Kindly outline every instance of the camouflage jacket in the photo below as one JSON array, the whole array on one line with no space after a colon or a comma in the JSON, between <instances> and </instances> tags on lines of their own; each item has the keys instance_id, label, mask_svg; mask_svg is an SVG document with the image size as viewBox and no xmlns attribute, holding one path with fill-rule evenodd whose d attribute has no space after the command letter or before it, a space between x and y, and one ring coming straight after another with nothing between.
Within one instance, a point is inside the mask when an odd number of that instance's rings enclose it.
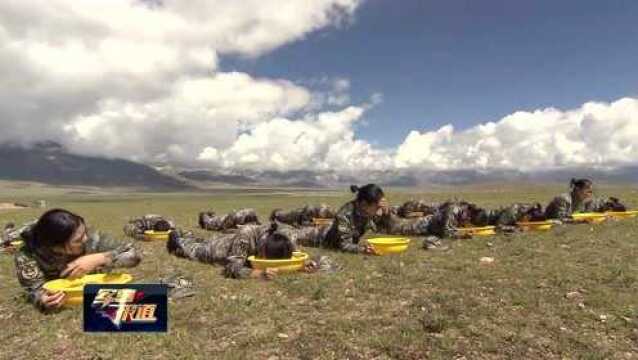
<instances>
[{"instance_id":1,"label":"camouflage jacket","mask_svg":"<svg viewBox=\"0 0 638 360\"><path fill-rule=\"evenodd\" d=\"M258 256L267 238L271 224L262 225L244 225L237 232L230 234L224 234L208 239L200 239L193 237L191 233L179 237L180 252L175 255L210 264L219 264L224 266L223 273L225 277L240 279L249 278L252 270L248 257L253 256ZM295 248L298 248L299 237L307 237L316 232L316 228L307 228L300 230L283 224L279 224L277 231L289 237ZM318 260L319 268L326 269L331 260L325 256ZM308 261L318 261L312 259Z\"/></svg>"},{"instance_id":2,"label":"camouflage jacket","mask_svg":"<svg viewBox=\"0 0 638 360\"><path fill-rule=\"evenodd\" d=\"M488 210L488 225L494 225L498 227L511 226L515 226L517 222L528 221L541 221L545 219L544 212L541 205L537 203L532 204L528 203L514 203L514 204L495 210Z\"/></svg>"},{"instance_id":3,"label":"camouflage jacket","mask_svg":"<svg viewBox=\"0 0 638 360\"><path fill-rule=\"evenodd\" d=\"M326 219L335 217L335 212L328 206L323 204L319 206L311 206L307 205L301 208L291 210L287 211L279 209L273 210L270 216L270 221L275 221L297 227L302 226L313 226L313 218L321 218Z\"/></svg>"},{"instance_id":4,"label":"camouflage jacket","mask_svg":"<svg viewBox=\"0 0 638 360\"><path fill-rule=\"evenodd\" d=\"M374 217L374 222L377 228L377 232L392 235L421 236L429 235L429 230L433 215L422 216L424 217L404 219L391 212L390 213Z\"/></svg>"},{"instance_id":5,"label":"camouflage jacket","mask_svg":"<svg viewBox=\"0 0 638 360\"><path fill-rule=\"evenodd\" d=\"M577 201L571 193L565 193L556 197L550 202L545 211L546 218L551 219L565 219L570 217L573 213L586 212L624 211L627 208L615 198L594 198L588 202Z\"/></svg>"},{"instance_id":6,"label":"camouflage jacket","mask_svg":"<svg viewBox=\"0 0 638 360\"><path fill-rule=\"evenodd\" d=\"M200 213L199 223L201 228L212 231L222 231L230 229L235 229L241 225L255 224L260 225L255 209L246 209L241 209L237 211L233 211L227 214L220 216L216 215L213 211L204 212Z\"/></svg>"},{"instance_id":7,"label":"camouflage jacket","mask_svg":"<svg viewBox=\"0 0 638 360\"><path fill-rule=\"evenodd\" d=\"M419 212L423 213L423 216L431 215L435 213L439 205L431 203L427 203L422 200L409 200L398 207L397 215L401 217L408 217L409 213Z\"/></svg>"},{"instance_id":8,"label":"camouflage jacket","mask_svg":"<svg viewBox=\"0 0 638 360\"><path fill-rule=\"evenodd\" d=\"M333 222L328 230L323 241L322 246L341 250L345 252L358 253L364 251L364 247L359 244L361 237L368 231L377 231L377 228L372 217L367 216L357 205L356 201L352 201L345 204L337 213Z\"/></svg>"},{"instance_id":9,"label":"camouflage jacket","mask_svg":"<svg viewBox=\"0 0 638 360\"><path fill-rule=\"evenodd\" d=\"M44 311L40 298L43 292L42 286L45 282L59 278L61 273L69 263L84 255L109 252L112 260L111 264L104 268L95 270L98 272L107 272L114 268L133 267L138 265L141 260L139 253L131 243L122 243L101 232L91 232L80 256L60 255L50 250L35 247L28 231L22 235L25 239L25 245L15 255L16 274L20 283L27 292L28 300Z\"/></svg>"},{"instance_id":10,"label":"camouflage jacket","mask_svg":"<svg viewBox=\"0 0 638 360\"><path fill-rule=\"evenodd\" d=\"M129 236L138 240L144 240L144 232L150 230L156 230L155 227L157 223L161 221L165 221L169 223L171 229L175 228L174 222L163 217L159 215L147 214L142 217L138 218L132 219L124 226L123 230L125 235Z\"/></svg>"}]
</instances>

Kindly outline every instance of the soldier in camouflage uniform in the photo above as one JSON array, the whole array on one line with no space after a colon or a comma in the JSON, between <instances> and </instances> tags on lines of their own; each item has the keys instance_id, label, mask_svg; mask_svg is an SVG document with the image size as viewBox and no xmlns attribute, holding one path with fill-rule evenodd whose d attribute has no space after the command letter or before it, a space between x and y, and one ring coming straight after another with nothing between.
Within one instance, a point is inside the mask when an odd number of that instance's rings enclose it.
<instances>
[{"instance_id":1,"label":"soldier in camouflage uniform","mask_svg":"<svg viewBox=\"0 0 638 360\"><path fill-rule=\"evenodd\" d=\"M225 215L220 216L216 215L214 211L201 212L199 215L198 222L201 228L212 231L224 231L238 228L239 226L246 225L260 225L255 209L245 208L247 209L241 209L237 211L233 211Z\"/></svg>"},{"instance_id":2,"label":"soldier in camouflage uniform","mask_svg":"<svg viewBox=\"0 0 638 360\"><path fill-rule=\"evenodd\" d=\"M114 268L133 267L137 265L141 259L133 244L119 242L100 232L88 232L82 218L65 210L54 209L44 213L37 223L22 233L25 244L15 255L16 274L20 283L26 291L28 300L41 310L45 311L57 308L64 303L64 293L50 294L41 287L45 282L58 278L80 276L87 273L109 271Z\"/></svg>"},{"instance_id":3,"label":"soldier in camouflage uniform","mask_svg":"<svg viewBox=\"0 0 638 360\"><path fill-rule=\"evenodd\" d=\"M249 256L253 256L270 259L290 258L299 241L299 237L308 236L315 228L296 229L287 225L274 222L266 225L244 225L235 233L219 235L210 239L195 238L190 232L186 233L178 230L171 233L167 246L168 252L176 256L209 264L218 264L224 266L223 275L230 278L241 279L264 276L266 278L272 277L274 273L253 270L247 260ZM305 271L310 272L318 270L325 271L333 271L338 269L327 256L321 256L307 261L305 265ZM278 247L273 251L274 247Z\"/></svg>"},{"instance_id":4,"label":"soldier in camouflage uniform","mask_svg":"<svg viewBox=\"0 0 638 360\"><path fill-rule=\"evenodd\" d=\"M439 206L438 204L428 203L422 200L409 200L398 207L397 215L401 217L406 218L412 213L421 213L425 216L434 214Z\"/></svg>"},{"instance_id":5,"label":"soldier in camouflage uniform","mask_svg":"<svg viewBox=\"0 0 638 360\"><path fill-rule=\"evenodd\" d=\"M322 204L319 206L313 206L307 205L301 208L288 211L285 211L281 209L277 209L273 210L270 216L270 221L275 221L297 227L304 226L313 226L313 218L330 219L335 217L335 212L328 205Z\"/></svg>"},{"instance_id":6,"label":"soldier in camouflage uniform","mask_svg":"<svg viewBox=\"0 0 638 360\"><path fill-rule=\"evenodd\" d=\"M544 216L541 204L534 204L518 203L492 210L479 207L475 204L463 201L448 201L440 206L431 218L428 230L429 234L435 236L442 238L457 238L456 228L468 227L496 226L497 230L511 232L517 230L516 223L523 221L540 221L544 220Z\"/></svg>"},{"instance_id":7,"label":"soldier in camouflage uniform","mask_svg":"<svg viewBox=\"0 0 638 360\"><path fill-rule=\"evenodd\" d=\"M10 243L21 239L21 234L35 224L38 220L33 220L24 224L18 228L16 228L14 223L10 223L6 224L4 229L3 229L0 246L10 246Z\"/></svg>"},{"instance_id":8,"label":"soldier in camouflage uniform","mask_svg":"<svg viewBox=\"0 0 638 360\"><path fill-rule=\"evenodd\" d=\"M591 180L585 179L572 179L570 183L571 192L560 195L553 199L547 207L545 213L547 219L569 220L573 213L586 212L626 211L626 206L620 202L617 198L595 198L593 195L593 184Z\"/></svg>"},{"instance_id":9,"label":"soldier in camouflage uniform","mask_svg":"<svg viewBox=\"0 0 638 360\"><path fill-rule=\"evenodd\" d=\"M386 216L390 216L383 191L380 187L374 184L369 184L360 188L355 185L351 186L351 191L357 194L356 199L343 205L337 213L333 222L328 226L309 228L298 240L300 245L312 247L318 247L329 248L351 253L375 254L374 249L366 243L360 243L361 239L367 231L377 232L378 228L374 219L384 210Z\"/></svg>"},{"instance_id":10,"label":"soldier in camouflage uniform","mask_svg":"<svg viewBox=\"0 0 638 360\"><path fill-rule=\"evenodd\" d=\"M165 218L160 215L148 214L138 218L132 219L124 226L123 230L126 235L137 240L143 240L145 231L153 230L156 231L168 231L175 228L175 225L173 221Z\"/></svg>"}]
</instances>

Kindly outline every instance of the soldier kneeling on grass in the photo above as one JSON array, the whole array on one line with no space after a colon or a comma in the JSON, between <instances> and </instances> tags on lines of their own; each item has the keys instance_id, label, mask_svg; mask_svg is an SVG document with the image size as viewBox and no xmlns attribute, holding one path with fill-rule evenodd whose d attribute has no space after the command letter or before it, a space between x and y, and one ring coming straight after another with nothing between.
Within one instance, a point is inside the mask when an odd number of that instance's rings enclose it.
<instances>
[{"instance_id":1,"label":"soldier kneeling on grass","mask_svg":"<svg viewBox=\"0 0 638 360\"><path fill-rule=\"evenodd\" d=\"M144 240L144 231L168 231L176 228L173 221L165 218L160 215L148 214L141 217L132 219L124 226L123 230L126 235L137 240Z\"/></svg>"},{"instance_id":2,"label":"soldier kneeling on grass","mask_svg":"<svg viewBox=\"0 0 638 360\"><path fill-rule=\"evenodd\" d=\"M268 259L290 259L297 246L297 237L302 233L298 230L286 225L274 222L266 225L247 225L240 228L237 232L229 234L223 234L207 239L195 238L192 233L176 230L171 232L167 246L167 251L175 256L208 264L216 264L224 266L223 273L225 277L238 279L255 278L271 279L277 274L275 269L259 270L251 268L248 257L253 256ZM307 260L304 267L305 272L328 271L335 271L339 268L326 255Z\"/></svg>"},{"instance_id":3,"label":"soldier kneeling on grass","mask_svg":"<svg viewBox=\"0 0 638 360\"><path fill-rule=\"evenodd\" d=\"M224 231L236 229L244 225L260 225L256 211L250 208L245 208L222 215L218 215L213 211L200 212L198 219L199 226L203 229L213 231Z\"/></svg>"},{"instance_id":4,"label":"soldier kneeling on grass","mask_svg":"<svg viewBox=\"0 0 638 360\"><path fill-rule=\"evenodd\" d=\"M271 212L270 220L297 227L304 226L313 226L313 219L317 218L324 219L333 219L337 213L327 205L323 204L318 206L305 205L304 207L287 211L280 209L276 209Z\"/></svg>"}]
</instances>

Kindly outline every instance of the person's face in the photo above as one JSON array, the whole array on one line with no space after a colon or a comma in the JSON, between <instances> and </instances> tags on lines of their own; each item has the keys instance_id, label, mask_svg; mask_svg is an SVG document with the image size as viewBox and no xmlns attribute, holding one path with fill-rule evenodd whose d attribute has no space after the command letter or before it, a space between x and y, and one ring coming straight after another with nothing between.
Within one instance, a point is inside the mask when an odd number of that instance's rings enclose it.
<instances>
[{"instance_id":1,"label":"person's face","mask_svg":"<svg viewBox=\"0 0 638 360\"><path fill-rule=\"evenodd\" d=\"M88 239L87 230L85 225L81 224L70 238L64 245L63 250L65 254L70 255L81 255L83 251L84 245Z\"/></svg>"},{"instance_id":2,"label":"person's face","mask_svg":"<svg viewBox=\"0 0 638 360\"><path fill-rule=\"evenodd\" d=\"M377 215L386 202L385 198L382 198L379 202L375 203L369 203L363 202L362 207L363 212L368 216L371 217Z\"/></svg>"},{"instance_id":3,"label":"person's face","mask_svg":"<svg viewBox=\"0 0 638 360\"><path fill-rule=\"evenodd\" d=\"M587 187L576 189L575 194L576 194L576 198L581 201L588 201L592 199L593 195L593 190L592 186L587 186Z\"/></svg>"}]
</instances>

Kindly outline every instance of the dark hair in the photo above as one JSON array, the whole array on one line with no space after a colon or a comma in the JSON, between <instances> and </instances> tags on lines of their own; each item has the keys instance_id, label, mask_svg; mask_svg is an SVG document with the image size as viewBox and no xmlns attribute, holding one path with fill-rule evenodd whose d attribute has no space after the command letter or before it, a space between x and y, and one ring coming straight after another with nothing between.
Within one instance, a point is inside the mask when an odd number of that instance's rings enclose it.
<instances>
[{"instance_id":1,"label":"dark hair","mask_svg":"<svg viewBox=\"0 0 638 360\"><path fill-rule=\"evenodd\" d=\"M589 179L578 179L572 178L570 182L570 187L572 190L579 189L587 188L592 186L593 182Z\"/></svg>"},{"instance_id":2,"label":"dark hair","mask_svg":"<svg viewBox=\"0 0 638 360\"><path fill-rule=\"evenodd\" d=\"M66 243L80 226L85 224L84 219L78 215L62 209L53 209L44 213L33 227L32 232L31 246L46 247L52 247L58 245L62 245Z\"/></svg>"},{"instance_id":3,"label":"dark hair","mask_svg":"<svg viewBox=\"0 0 638 360\"><path fill-rule=\"evenodd\" d=\"M294 249L293 245L289 237L276 231L278 227L277 223L273 222L268 232L267 238L263 246L261 256L266 259L291 259Z\"/></svg>"},{"instance_id":4,"label":"dark hair","mask_svg":"<svg viewBox=\"0 0 638 360\"><path fill-rule=\"evenodd\" d=\"M356 200L360 202L363 201L369 204L373 203L377 203L385 196L383 190L378 185L374 184L368 184L362 187L359 187L355 185L351 185L350 189L352 193L357 193Z\"/></svg>"},{"instance_id":5,"label":"dark hair","mask_svg":"<svg viewBox=\"0 0 638 360\"><path fill-rule=\"evenodd\" d=\"M165 232L171 230L171 226L170 222L164 219L160 219L162 220L158 220L154 225L153 230Z\"/></svg>"}]
</instances>

